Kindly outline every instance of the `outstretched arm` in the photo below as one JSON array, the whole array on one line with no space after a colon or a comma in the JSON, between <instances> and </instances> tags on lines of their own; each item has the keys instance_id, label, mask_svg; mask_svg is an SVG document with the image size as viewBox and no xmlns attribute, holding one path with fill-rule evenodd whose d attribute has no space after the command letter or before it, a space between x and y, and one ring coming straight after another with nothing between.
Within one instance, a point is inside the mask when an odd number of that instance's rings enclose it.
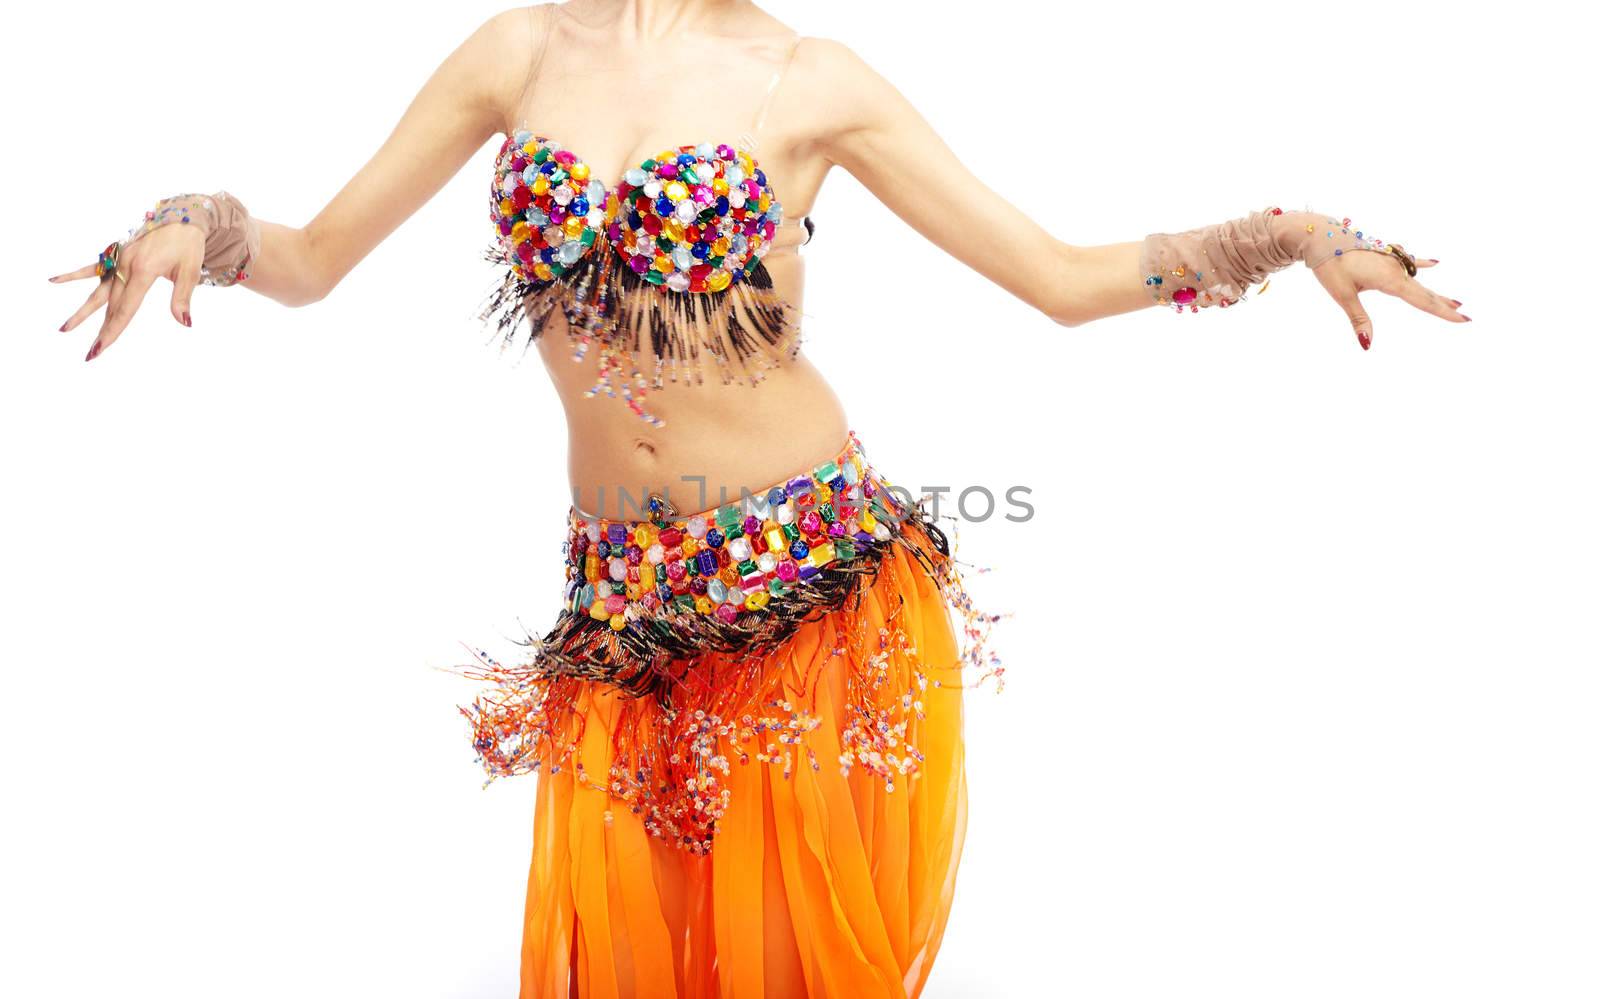
<instances>
[{"instance_id":1,"label":"outstretched arm","mask_svg":"<svg viewBox=\"0 0 1600 999\"><path fill-rule=\"evenodd\" d=\"M507 103L524 83L529 53L535 51L535 21L524 7L494 15L448 55L421 88L387 139L367 162L311 221L300 228L259 219L261 247L242 285L288 306L303 306L323 299L359 262L433 196L490 137L503 127ZM204 237L187 226L167 225L131 242L117 266L127 280L104 280L61 329L70 331L104 305L108 310L90 355L96 355L120 335L157 277L173 280L172 317L186 322L192 291L199 278ZM93 265L50 280L54 281L95 276Z\"/></svg>"},{"instance_id":2,"label":"outstretched arm","mask_svg":"<svg viewBox=\"0 0 1600 999\"><path fill-rule=\"evenodd\" d=\"M891 210L925 238L1056 321L1068 325L1144 308L1150 303L1139 283L1130 279L1137 272L1138 242L1079 248L1056 239L1035 220L984 183L960 159L903 94L848 47L830 39L807 40L821 76L836 93L826 101L834 111L832 129L821 145L825 156L848 171Z\"/></svg>"},{"instance_id":3,"label":"outstretched arm","mask_svg":"<svg viewBox=\"0 0 1600 999\"><path fill-rule=\"evenodd\" d=\"M994 191L965 166L904 95L845 45L826 39L814 39L811 56L826 93L818 95L830 109L831 123L820 143L825 157L845 168L889 208L930 241L1062 325L1071 326L1172 301L1151 284L1143 266L1148 260L1146 239L1096 246L1075 246L1054 237L1028 215ZM1305 260L1349 318L1364 348L1370 343L1370 323L1356 295L1365 289L1382 290L1448 320L1465 321L1452 302L1422 287L1390 253L1351 253L1320 260L1307 226L1320 230L1327 219L1317 212L1288 212L1260 221L1251 232L1260 239L1266 257L1276 261ZM1237 226L1222 233L1225 241L1247 234ZM1415 266L1427 268L1438 261L1418 260ZM1353 235L1341 232L1338 237L1353 245ZM1179 246L1202 244L1197 237Z\"/></svg>"}]
</instances>

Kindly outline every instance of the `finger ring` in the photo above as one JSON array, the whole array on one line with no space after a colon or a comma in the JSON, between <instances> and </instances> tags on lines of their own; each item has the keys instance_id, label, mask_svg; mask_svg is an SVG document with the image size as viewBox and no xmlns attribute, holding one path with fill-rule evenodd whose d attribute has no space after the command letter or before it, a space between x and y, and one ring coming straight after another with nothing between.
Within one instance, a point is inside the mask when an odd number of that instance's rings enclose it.
<instances>
[{"instance_id":1,"label":"finger ring","mask_svg":"<svg viewBox=\"0 0 1600 999\"><path fill-rule=\"evenodd\" d=\"M120 278L125 282L127 278L118 268L118 264L122 243L118 241L110 244L100 253L96 265L96 273L103 281L114 275Z\"/></svg>"},{"instance_id":2,"label":"finger ring","mask_svg":"<svg viewBox=\"0 0 1600 999\"><path fill-rule=\"evenodd\" d=\"M1416 277L1417 269L1414 256L1398 244L1391 243L1387 245L1387 250L1400 261L1410 277Z\"/></svg>"}]
</instances>

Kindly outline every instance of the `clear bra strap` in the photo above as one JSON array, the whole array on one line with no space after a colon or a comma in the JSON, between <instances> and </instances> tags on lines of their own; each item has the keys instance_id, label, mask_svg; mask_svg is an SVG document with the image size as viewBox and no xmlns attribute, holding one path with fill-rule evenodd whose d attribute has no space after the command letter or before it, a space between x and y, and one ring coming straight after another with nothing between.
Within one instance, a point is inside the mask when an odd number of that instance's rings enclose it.
<instances>
[{"instance_id":1,"label":"clear bra strap","mask_svg":"<svg viewBox=\"0 0 1600 999\"><path fill-rule=\"evenodd\" d=\"M530 22L541 16L543 12L536 49L516 105L518 128L525 128L527 120L526 107L528 92L542 64L552 30L552 22L557 13L558 4L548 3L529 7Z\"/></svg>"},{"instance_id":2,"label":"clear bra strap","mask_svg":"<svg viewBox=\"0 0 1600 999\"><path fill-rule=\"evenodd\" d=\"M762 128L774 96L783 77L791 64L801 41L802 37L798 35L790 48L783 63L772 77L760 108L751 129L752 141L754 136Z\"/></svg>"}]
</instances>

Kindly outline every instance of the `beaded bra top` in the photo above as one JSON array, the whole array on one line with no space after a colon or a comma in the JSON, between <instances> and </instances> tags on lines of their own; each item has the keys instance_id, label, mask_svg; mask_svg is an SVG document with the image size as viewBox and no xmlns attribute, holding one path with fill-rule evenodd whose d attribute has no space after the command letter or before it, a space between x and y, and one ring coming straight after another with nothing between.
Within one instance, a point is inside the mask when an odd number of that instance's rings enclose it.
<instances>
[{"instance_id":1,"label":"beaded bra top","mask_svg":"<svg viewBox=\"0 0 1600 999\"><path fill-rule=\"evenodd\" d=\"M799 351L798 311L776 293L763 262L784 222L783 207L750 150L725 143L700 143L667 148L629 169L609 186L582 158L555 140L523 128L506 137L496 157L489 212L495 239L485 256L505 271L483 312L509 343L526 320L532 342L558 312L565 318L576 362L597 352L597 381L585 394L622 398L633 412L655 427L665 423L642 405L645 394L669 381L700 385L710 373L726 384L741 380L754 384ZM750 135L758 132L775 91L794 54L793 46L772 79ZM808 242L813 223L806 217L786 224L805 226Z\"/></svg>"}]
</instances>

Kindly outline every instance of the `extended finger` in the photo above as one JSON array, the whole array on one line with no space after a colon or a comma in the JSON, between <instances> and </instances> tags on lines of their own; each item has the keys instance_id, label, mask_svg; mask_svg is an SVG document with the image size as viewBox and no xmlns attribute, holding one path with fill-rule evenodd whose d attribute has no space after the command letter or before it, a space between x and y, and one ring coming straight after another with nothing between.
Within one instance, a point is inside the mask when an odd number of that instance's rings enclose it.
<instances>
[{"instance_id":1,"label":"extended finger","mask_svg":"<svg viewBox=\"0 0 1600 999\"><path fill-rule=\"evenodd\" d=\"M112 344L119 337L138 308L156 276L144 270L130 276L128 282L119 289L113 289L105 321L85 360L92 360Z\"/></svg>"},{"instance_id":2,"label":"extended finger","mask_svg":"<svg viewBox=\"0 0 1600 999\"><path fill-rule=\"evenodd\" d=\"M200 260L186 260L178 264L172 278L174 286L171 301L171 313L178 322L187 327L192 325L190 315L192 293L200 278Z\"/></svg>"},{"instance_id":3,"label":"extended finger","mask_svg":"<svg viewBox=\"0 0 1600 999\"><path fill-rule=\"evenodd\" d=\"M1324 266L1312 270L1326 291L1346 314L1356 334L1358 342L1363 349L1371 349L1372 325L1358 294L1359 288L1346 271L1338 267Z\"/></svg>"},{"instance_id":4,"label":"extended finger","mask_svg":"<svg viewBox=\"0 0 1600 999\"><path fill-rule=\"evenodd\" d=\"M106 304L109 296L111 282L102 281L91 292L80 307L60 328L60 332L68 332L76 328L85 319Z\"/></svg>"},{"instance_id":5,"label":"extended finger","mask_svg":"<svg viewBox=\"0 0 1600 999\"><path fill-rule=\"evenodd\" d=\"M1448 299L1429 289L1416 280L1408 278L1400 282L1384 285L1378 289L1401 299L1424 311L1454 322L1465 322L1470 320L1458 312L1452 300Z\"/></svg>"},{"instance_id":6,"label":"extended finger","mask_svg":"<svg viewBox=\"0 0 1600 999\"><path fill-rule=\"evenodd\" d=\"M60 283L84 278L97 276L98 262L96 262L70 272L50 277L49 281L53 283Z\"/></svg>"}]
</instances>

